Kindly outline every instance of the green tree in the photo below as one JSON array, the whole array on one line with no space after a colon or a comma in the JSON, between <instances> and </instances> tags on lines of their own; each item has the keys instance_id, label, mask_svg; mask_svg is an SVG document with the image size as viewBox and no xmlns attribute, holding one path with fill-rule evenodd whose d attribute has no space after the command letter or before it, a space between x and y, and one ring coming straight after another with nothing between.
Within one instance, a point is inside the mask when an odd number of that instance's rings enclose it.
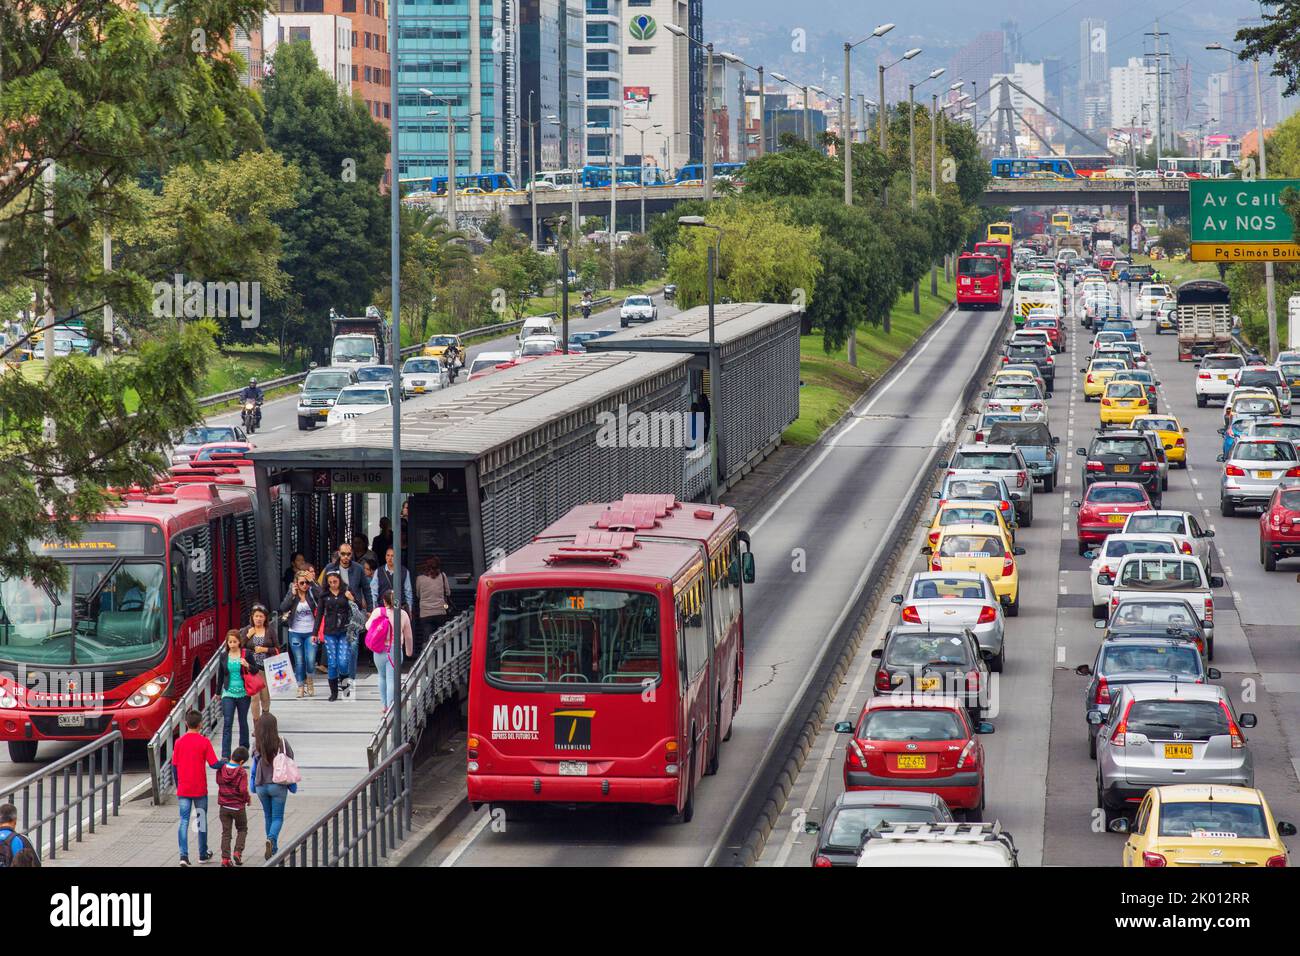
<instances>
[{"instance_id":1,"label":"green tree","mask_svg":"<svg viewBox=\"0 0 1300 956\"><path fill-rule=\"evenodd\" d=\"M1284 96L1295 96L1300 90L1300 0L1262 0L1261 7L1271 8L1262 15L1263 25L1241 28L1235 38L1244 44L1240 54L1242 61L1259 57L1276 59L1271 73L1285 80Z\"/></svg>"}]
</instances>

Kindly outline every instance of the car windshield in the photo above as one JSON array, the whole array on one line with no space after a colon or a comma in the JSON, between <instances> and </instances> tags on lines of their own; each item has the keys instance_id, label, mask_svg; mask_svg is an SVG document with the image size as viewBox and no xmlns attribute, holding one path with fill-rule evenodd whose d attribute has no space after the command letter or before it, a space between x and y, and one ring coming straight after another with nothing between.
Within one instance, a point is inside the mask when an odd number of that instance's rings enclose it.
<instances>
[{"instance_id":1,"label":"car windshield","mask_svg":"<svg viewBox=\"0 0 1300 956\"><path fill-rule=\"evenodd\" d=\"M1288 364L1280 365L1281 373L1290 381L1300 380L1300 364Z\"/></svg>"},{"instance_id":2,"label":"car windshield","mask_svg":"<svg viewBox=\"0 0 1300 956\"><path fill-rule=\"evenodd\" d=\"M1129 517L1126 527L1126 533L1161 533L1182 535L1186 534L1184 517L1180 515L1146 514L1140 514Z\"/></svg>"},{"instance_id":3,"label":"car windshield","mask_svg":"<svg viewBox=\"0 0 1300 956\"><path fill-rule=\"evenodd\" d=\"M1199 625L1199 621L1195 616L1189 605L1181 601L1123 601L1114 612L1110 626L1143 627L1194 627Z\"/></svg>"},{"instance_id":4,"label":"car windshield","mask_svg":"<svg viewBox=\"0 0 1300 956\"><path fill-rule=\"evenodd\" d=\"M1126 370L1117 373L1112 380L1118 382L1138 382L1144 385L1154 385L1154 380L1152 372L1133 370Z\"/></svg>"},{"instance_id":5,"label":"car windshield","mask_svg":"<svg viewBox=\"0 0 1300 956\"><path fill-rule=\"evenodd\" d=\"M972 599L979 600L985 597L984 583L979 579L952 577L944 578L929 577L915 581L911 597L916 600L943 599ZM998 519L995 514L989 519L991 524ZM951 509L955 510L970 510L968 509Z\"/></svg>"},{"instance_id":6,"label":"car windshield","mask_svg":"<svg viewBox=\"0 0 1300 956\"><path fill-rule=\"evenodd\" d=\"M1099 438L1095 439L1091 451L1091 455L1111 456L1149 456L1151 452L1150 447L1146 441L1138 438Z\"/></svg>"},{"instance_id":7,"label":"car windshield","mask_svg":"<svg viewBox=\"0 0 1300 956\"><path fill-rule=\"evenodd\" d=\"M999 263L997 259L980 257L960 257L958 261L958 274L962 276L981 277L989 277L997 274L999 270Z\"/></svg>"},{"instance_id":8,"label":"car windshield","mask_svg":"<svg viewBox=\"0 0 1300 956\"><path fill-rule=\"evenodd\" d=\"M375 347L372 339L347 339L341 338L334 341L332 355L336 360L353 361L362 360L375 357Z\"/></svg>"},{"instance_id":9,"label":"car windshield","mask_svg":"<svg viewBox=\"0 0 1300 956\"><path fill-rule=\"evenodd\" d=\"M1269 386L1281 384L1281 377L1277 371L1272 369L1264 370L1243 369L1238 375L1238 386Z\"/></svg>"},{"instance_id":10,"label":"car windshield","mask_svg":"<svg viewBox=\"0 0 1300 956\"><path fill-rule=\"evenodd\" d=\"M997 510L991 508L973 507L947 507L940 514L939 526L947 526L961 524L983 524L994 525L999 522Z\"/></svg>"},{"instance_id":11,"label":"car windshield","mask_svg":"<svg viewBox=\"0 0 1300 956\"><path fill-rule=\"evenodd\" d=\"M1134 427L1150 431L1162 431L1177 432L1180 430L1176 421L1172 419L1142 418L1134 421Z\"/></svg>"},{"instance_id":12,"label":"car windshield","mask_svg":"<svg viewBox=\"0 0 1300 956\"><path fill-rule=\"evenodd\" d=\"M1244 365L1244 360L1239 356L1207 356L1201 363L1201 368L1206 369L1241 369Z\"/></svg>"},{"instance_id":13,"label":"car windshield","mask_svg":"<svg viewBox=\"0 0 1300 956\"><path fill-rule=\"evenodd\" d=\"M1160 809L1159 832L1162 837L1186 837L1227 835L1240 839L1270 839L1270 834L1262 806L1219 801L1163 803Z\"/></svg>"},{"instance_id":14,"label":"car windshield","mask_svg":"<svg viewBox=\"0 0 1300 956\"><path fill-rule=\"evenodd\" d=\"M532 691L547 683L577 690L587 684L602 692L640 692L658 682L661 674L661 630L658 595L645 592L581 588L549 588L545 589L506 589L492 595L488 612L485 668L490 684L507 689ZM684 641L686 656L704 653L708 640L701 609L686 614L679 600L676 628L679 638Z\"/></svg>"},{"instance_id":15,"label":"car windshield","mask_svg":"<svg viewBox=\"0 0 1300 956\"><path fill-rule=\"evenodd\" d=\"M989 432L988 439L991 444L1014 444L1031 447L1048 446L1052 444L1050 431L1047 425L1042 423L1009 422L994 425Z\"/></svg>"},{"instance_id":16,"label":"car windshield","mask_svg":"<svg viewBox=\"0 0 1300 956\"><path fill-rule=\"evenodd\" d=\"M392 372L391 367L385 366L373 366L358 369L357 374L358 382L367 382L390 381L392 377Z\"/></svg>"},{"instance_id":17,"label":"car windshield","mask_svg":"<svg viewBox=\"0 0 1300 956\"><path fill-rule=\"evenodd\" d=\"M1030 276L1024 276L1017 281L1016 292L1056 292L1057 288L1055 280L1046 277Z\"/></svg>"},{"instance_id":18,"label":"car windshield","mask_svg":"<svg viewBox=\"0 0 1300 956\"><path fill-rule=\"evenodd\" d=\"M1201 675L1199 652L1192 644L1182 645L1167 644L1148 645L1125 640L1109 644L1103 650L1097 673L1102 675L1127 674L1150 674L1186 676L1195 679Z\"/></svg>"},{"instance_id":19,"label":"car windshield","mask_svg":"<svg viewBox=\"0 0 1300 956\"><path fill-rule=\"evenodd\" d=\"M372 405L381 406L390 404L387 388L349 388L340 394L337 405Z\"/></svg>"},{"instance_id":20,"label":"car windshield","mask_svg":"<svg viewBox=\"0 0 1300 956\"><path fill-rule=\"evenodd\" d=\"M826 847L857 849L861 843L863 834L870 830L877 830L895 823L915 823L936 822L939 818L935 811L926 807L855 807L840 807L834 818L825 842Z\"/></svg>"},{"instance_id":21,"label":"car windshield","mask_svg":"<svg viewBox=\"0 0 1300 956\"><path fill-rule=\"evenodd\" d=\"M1276 414L1278 409L1276 403L1269 399L1256 397L1239 398L1233 402L1232 409L1234 414Z\"/></svg>"},{"instance_id":22,"label":"car windshield","mask_svg":"<svg viewBox=\"0 0 1300 956\"><path fill-rule=\"evenodd\" d=\"M1125 563L1119 583L1123 587L1195 588L1200 586L1199 562L1194 559L1187 561L1158 558L1141 558Z\"/></svg>"},{"instance_id":23,"label":"car windshield","mask_svg":"<svg viewBox=\"0 0 1300 956\"><path fill-rule=\"evenodd\" d=\"M653 303L649 297L643 296L631 296L625 299L624 305L629 306L651 306Z\"/></svg>"},{"instance_id":24,"label":"car windshield","mask_svg":"<svg viewBox=\"0 0 1300 956\"><path fill-rule=\"evenodd\" d=\"M1093 485L1089 489L1084 500L1090 504L1145 504L1148 500L1144 491L1137 487L1124 487Z\"/></svg>"},{"instance_id":25,"label":"car windshield","mask_svg":"<svg viewBox=\"0 0 1300 956\"><path fill-rule=\"evenodd\" d=\"M1243 461L1290 462L1297 460L1294 446L1288 441L1257 441L1241 440L1234 445L1231 455L1231 459Z\"/></svg>"},{"instance_id":26,"label":"car windshield","mask_svg":"<svg viewBox=\"0 0 1300 956\"><path fill-rule=\"evenodd\" d=\"M426 347L447 347L455 344L454 336L434 336L427 341Z\"/></svg>"},{"instance_id":27,"label":"car windshield","mask_svg":"<svg viewBox=\"0 0 1300 956\"><path fill-rule=\"evenodd\" d=\"M873 710L867 713L858 729L857 738L864 740L901 741L923 740L928 741L965 739L966 732L958 716L953 711L902 708Z\"/></svg>"},{"instance_id":28,"label":"car windshield","mask_svg":"<svg viewBox=\"0 0 1300 956\"><path fill-rule=\"evenodd\" d=\"M304 383L305 390L336 390L341 389L352 382L351 375L347 372L324 370L310 372Z\"/></svg>"},{"instance_id":29,"label":"car windshield","mask_svg":"<svg viewBox=\"0 0 1300 956\"><path fill-rule=\"evenodd\" d=\"M888 643L888 650L884 659L886 665L893 667L917 667L930 663L939 663L963 665L971 663L965 641L957 634L932 632L895 633Z\"/></svg>"},{"instance_id":30,"label":"car windshield","mask_svg":"<svg viewBox=\"0 0 1300 956\"><path fill-rule=\"evenodd\" d=\"M969 534L953 534L943 538L939 550L939 556L945 557L984 558L1000 556L1004 553L1004 547L999 539L989 535Z\"/></svg>"},{"instance_id":31,"label":"car windshield","mask_svg":"<svg viewBox=\"0 0 1300 956\"><path fill-rule=\"evenodd\" d=\"M409 359L403 366L403 374L436 374L440 372L441 366L437 359L417 359Z\"/></svg>"},{"instance_id":32,"label":"car windshield","mask_svg":"<svg viewBox=\"0 0 1300 956\"><path fill-rule=\"evenodd\" d=\"M1300 489L1282 491L1279 500L1279 504L1284 508L1295 511L1300 510Z\"/></svg>"},{"instance_id":33,"label":"car windshield","mask_svg":"<svg viewBox=\"0 0 1300 956\"><path fill-rule=\"evenodd\" d=\"M1026 328L1032 330L1055 330L1057 326L1056 320L1049 318L1043 318L1041 319L1030 319L1026 321Z\"/></svg>"},{"instance_id":34,"label":"car windshield","mask_svg":"<svg viewBox=\"0 0 1300 956\"><path fill-rule=\"evenodd\" d=\"M1141 734L1153 739L1205 740L1210 737L1229 733L1228 719L1221 704L1213 701L1179 700L1144 700L1134 701L1126 717L1129 733ZM1193 655L1197 653L1193 647L1187 647L1187 652Z\"/></svg>"},{"instance_id":35,"label":"car windshield","mask_svg":"<svg viewBox=\"0 0 1300 956\"><path fill-rule=\"evenodd\" d=\"M1027 343L1016 343L1008 346L1007 353L1008 357L1021 358L1025 358L1046 357L1046 346Z\"/></svg>"},{"instance_id":36,"label":"car windshield","mask_svg":"<svg viewBox=\"0 0 1300 956\"><path fill-rule=\"evenodd\" d=\"M1249 430L1252 436L1283 438L1289 440L1300 440L1300 424L1280 423L1257 423Z\"/></svg>"},{"instance_id":37,"label":"car windshield","mask_svg":"<svg viewBox=\"0 0 1300 956\"><path fill-rule=\"evenodd\" d=\"M524 343L521 350L521 354L527 356L547 355L557 350L558 346L555 340L549 337L539 336L531 338Z\"/></svg>"},{"instance_id":38,"label":"car windshield","mask_svg":"<svg viewBox=\"0 0 1300 956\"><path fill-rule=\"evenodd\" d=\"M1140 398L1144 396L1145 390L1140 383L1122 381L1117 383L1112 380L1106 391L1106 397L1111 398Z\"/></svg>"},{"instance_id":39,"label":"car windshield","mask_svg":"<svg viewBox=\"0 0 1300 956\"><path fill-rule=\"evenodd\" d=\"M1136 554L1157 553L1174 554L1175 550L1173 543L1169 541L1118 538L1113 535L1106 540L1105 555L1112 558L1121 557L1127 554Z\"/></svg>"},{"instance_id":40,"label":"car windshield","mask_svg":"<svg viewBox=\"0 0 1300 956\"><path fill-rule=\"evenodd\" d=\"M1113 371L1119 371L1124 370L1127 366L1122 360L1112 359L1099 359L1092 362L1088 370L1089 375L1096 372Z\"/></svg>"},{"instance_id":41,"label":"car windshield","mask_svg":"<svg viewBox=\"0 0 1300 956\"><path fill-rule=\"evenodd\" d=\"M945 496L949 498L958 498L976 500L1003 500L1003 493L999 482L961 480L954 480L948 483Z\"/></svg>"},{"instance_id":42,"label":"car windshield","mask_svg":"<svg viewBox=\"0 0 1300 956\"><path fill-rule=\"evenodd\" d=\"M1020 466L1017 454L1010 452L979 452L963 451L955 454L951 467L957 470L1017 470Z\"/></svg>"},{"instance_id":43,"label":"car windshield","mask_svg":"<svg viewBox=\"0 0 1300 956\"><path fill-rule=\"evenodd\" d=\"M1037 388L1036 384L1000 384L991 392L991 397L996 399L1005 398L1038 399L1042 397Z\"/></svg>"},{"instance_id":44,"label":"car windshield","mask_svg":"<svg viewBox=\"0 0 1300 956\"><path fill-rule=\"evenodd\" d=\"M198 426L187 429L182 435L181 444L191 444L198 445L222 441L240 440L233 427L207 426Z\"/></svg>"}]
</instances>

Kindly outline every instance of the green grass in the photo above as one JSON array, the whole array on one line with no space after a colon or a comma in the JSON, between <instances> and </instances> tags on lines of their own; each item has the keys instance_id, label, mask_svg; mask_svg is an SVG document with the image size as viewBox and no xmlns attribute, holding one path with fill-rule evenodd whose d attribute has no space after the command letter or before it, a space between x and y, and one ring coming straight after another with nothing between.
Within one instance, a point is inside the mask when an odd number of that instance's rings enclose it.
<instances>
[{"instance_id":1,"label":"green grass","mask_svg":"<svg viewBox=\"0 0 1300 956\"><path fill-rule=\"evenodd\" d=\"M858 367L848 365L846 348L828 355L824 350L820 332L801 337L800 417L783 433L783 440L794 445L810 445L843 415L850 405L886 373L889 369L945 311L954 298L954 282L945 282L941 274L937 296L930 296L928 279L923 279L921 285L921 313L915 315L910 290L901 296L891 312L891 331L887 336L881 327L875 326L856 330Z\"/></svg>"},{"instance_id":2,"label":"green grass","mask_svg":"<svg viewBox=\"0 0 1300 956\"><path fill-rule=\"evenodd\" d=\"M1174 286L1195 279L1211 279L1218 280L1218 270L1215 263L1207 262L1177 262L1167 259L1153 260L1144 255L1134 255L1132 261L1136 264L1149 264L1158 271L1164 274Z\"/></svg>"}]
</instances>

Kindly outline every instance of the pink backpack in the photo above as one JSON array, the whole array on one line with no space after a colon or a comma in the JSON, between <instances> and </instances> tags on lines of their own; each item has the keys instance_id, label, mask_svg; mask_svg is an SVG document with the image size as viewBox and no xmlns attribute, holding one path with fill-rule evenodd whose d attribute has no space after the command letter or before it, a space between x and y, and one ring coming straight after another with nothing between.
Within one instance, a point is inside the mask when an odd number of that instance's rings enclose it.
<instances>
[{"instance_id":1,"label":"pink backpack","mask_svg":"<svg viewBox=\"0 0 1300 956\"><path fill-rule=\"evenodd\" d=\"M367 628L365 636L365 647L374 653L388 653L391 644L392 628L389 609L385 609L385 613L381 614L372 620Z\"/></svg>"}]
</instances>

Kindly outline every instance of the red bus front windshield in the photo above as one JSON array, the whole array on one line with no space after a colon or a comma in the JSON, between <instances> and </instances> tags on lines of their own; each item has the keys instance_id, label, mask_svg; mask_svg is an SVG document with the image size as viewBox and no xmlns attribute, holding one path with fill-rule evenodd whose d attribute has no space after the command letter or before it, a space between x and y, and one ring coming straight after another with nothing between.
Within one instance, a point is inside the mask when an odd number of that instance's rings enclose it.
<instances>
[{"instance_id":1,"label":"red bus front windshield","mask_svg":"<svg viewBox=\"0 0 1300 956\"><path fill-rule=\"evenodd\" d=\"M488 683L500 689L525 691L568 690L636 692L659 681L661 674L660 617L658 599L652 593L578 588L508 589L492 594L489 607L485 668Z\"/></svg>"},{"instance_id":2,"label":"red bus front windshield","mask_svg":"<svg viewBox=\"0 0 1300 956\"><path fill-rule=\"evenodd\" d=\"M962 276L981 277L989 277L999 274L999 264L995 259L980 257L959 257L958 262L958 274Z\"/></svg>"},{"instance_id":3,"label":"red bus front windshield","mask_svg":"<svg viewBox=\"0 0 1300 956\"><path fill-rule=\"evenodd\" d=\"M32 543L36 552L59 557L68 573L64 588L44 590L25 577L0 579L0 662L36 666L111 665L160 657L167 645L165 610L165 572L161 529L146 524L98 523L90 525L79 543Z\"/></svg>"}]
</instances>

